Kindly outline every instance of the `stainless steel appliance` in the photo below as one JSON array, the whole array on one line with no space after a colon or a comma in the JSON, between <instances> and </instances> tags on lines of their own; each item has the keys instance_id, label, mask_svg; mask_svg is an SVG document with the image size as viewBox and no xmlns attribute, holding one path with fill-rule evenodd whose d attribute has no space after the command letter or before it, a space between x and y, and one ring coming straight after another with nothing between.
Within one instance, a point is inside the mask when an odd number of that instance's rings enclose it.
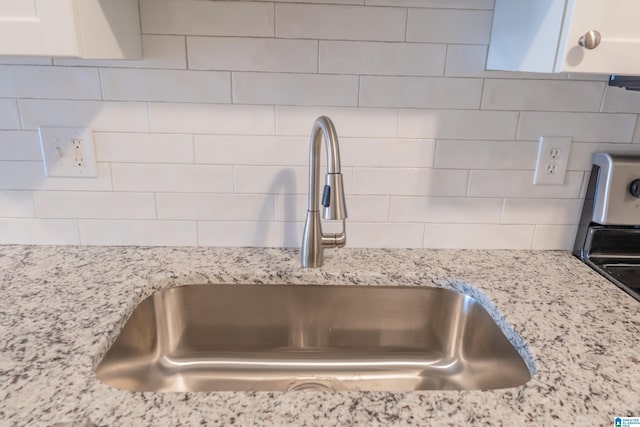
<instances>
[{"instance_id":1,"label":"stainless steel appliance","mask_svg":"<svg viewBox=\"0 0 640 427\"><path fill-rule=\"evenodd\" d=\"M593 165L573 252L579 258L632 296L640 301L640 155L623 155L604 153L595 153L593 157Z\"/></svg>"}]
</instances>

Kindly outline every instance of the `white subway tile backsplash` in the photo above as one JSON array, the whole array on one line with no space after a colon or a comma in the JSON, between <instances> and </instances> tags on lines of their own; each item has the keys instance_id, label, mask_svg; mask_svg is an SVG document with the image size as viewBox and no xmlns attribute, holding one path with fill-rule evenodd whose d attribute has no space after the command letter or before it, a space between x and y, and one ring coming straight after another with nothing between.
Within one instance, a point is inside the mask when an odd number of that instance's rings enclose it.
<instances>
[{"instance_id":1,"label":"white subway tile backsplash","mask_svg":"<svg viewBox=\"0 0 640 427\"><path fill-rule=\"evenodd\" d=\"M34 217L35 215L33 202L31 193L27 191L0 191L0 217L11 218Z\"/></svg>"},{"instance_id":2,"label":"white subway tile backsplash","mask_svg":"<svg viewBox=\"0 0 640 427\"><path fill-rule=\"evenodd\" d=\"M505 199L504 209L502 216L501 223L507 224L578 224L583 203L582 199Z\"/></svg>"},{"instance_id":3,"label":"white subway tile backsplash","mask_svg":"<svg viewBox=\"0 0 640 427\"><path fill-rule=\"evenodd\" d=\"M388 222L389 218L389 214L390 200L389 196L360 196L354 195L349 197L347 204L348 215L350 221L363 222Z\"/></svg>"},{"instance_id":4,"label":"white subway tile backsplash","mask_svg":"<svg viewBox=\"0 0 640 427\"><path fill-rule=\"evenodd\" d=\"M566 80L591 81L598 81L605 82L609 81L610 74L605 74L583 73L566 73ZM564 73L559 73L560 75L564 75Z\"/></svg>"},{"instance_id":5,"label":"white subway tile backsplash","mask_svg":"<svg viewBox=\"0 0 640 427\"><path fill-rule=\"evenodd\" d=\"M457 139L500 140L513 140L515 136L519 112L482 111L464 110L415 110L401 109L399 114L398 135L403 138L424 138Z\"/></svg>"},{"instance_id":6,"label":"white subway tile backsplash","mask_svg":"<svg viewBox=\"0 0 640 427\"><path fill-rule=\"evenodd\" d=\"M572 250L577 232L577 225L536 225L533 238L532 249L537 250Z\"/></svg>"},{"instance_id":7,"label":"white subway tile backsplash","mask_svg":"<svg viewBox=\"0 0 640 427\"><path fill-rule=\"evenodd\" d=\"M105 100L126 101L153 101L207 103L229 103L231 99L231 90L230 85L231 77L229 72L178 70L121 69L115 68L105 68L100 71L102 83L103 96Z\"/></svg>"},{"instance_id":8,"label":"white subway tile backsplash","mask_svg":"<svg viewBox=\"0 0 640 427\"><path fill-rule=\"evenodd\" d=\"M465 79L461 78L455 79L420 77L401 77L361 76L360 81L360 90L359 105L365 107L398 107L458 109L479 109L482 95L483 80L479 79Z\"/></svg>"},{"instance_id":9,"label":"white subway tile backsplash","mask_svg":"<svg viewBox=\"0 0 640 427\"><path fill-rule=\"evenodd\" d=\"M426 169L415 169L405 168L401 169L387 168L355 168L354 173L354 194L396 195L437 196L466 196L469 172L464 170Z\"/></svg>"},{"instance_id":10,"label":"white subway tile backsplash","mask_svg":"<svg viewBox=\"0 0 640 427\"><path fill-rule=\"evenodd\" d=\"M436 43L469 44L488 44L491 30L492 12L487 10L465 10L443 9L416 9L408 9L406 41L412 41Z\"/></svg>"},{"instance_id":11,"label":"white subway tile backsplash","mask_svg":"<svg viewBox=\"0 0 640 427\"><path fill-rule=\"evenodd\" d=\"M567 172L563 185L534 185L533 180L534 172L525 170L519 171L500 171L484 170L478 171L474 170L470 172L468 196L473 197L516 197L539 198L554 198L565 199L578 198L581 186L583 176L583 172Z\"/></svg>"},{"instance_id":12,"label":"white subway tile backsplash","mask_svg":"<svg viewBox=\"0 0 640 427\"><path fill-rule=\"evenodd\" d=\"M0 160L14 160L37 161L42 160L42 154L39 139L39 133L36 131L0 131Z\"/></svg>"},{"instance_id":13,"label":"white subway tile backsplash","mask_svg":"<svg viewBox=\"0 0 640 427\"><path fill-rule=\"evenodd\" d=\"M163 221L141 220L79 220L80 241L84 245L101 245L129 246L133 245L154 246L197 246L197 240L196 221Z\"/></svg>"},{"instance_id":14,"label":"white subway tile backsplash","mask_svg":"<svg viewBox=\"0 0 640 427\"><path fill-rule=\"evenodd\" d=\"M378 223L350 223L348 227L347 236L347 244L351 247L397 248L421 248L424 231L424 224Z\"/></svg>"},{"instance_id":15,"label":"white subway tile backsplash","mask_svg":"<svg viewBox=\"0 0 640 427\"><path fill-rule=\"evenodd\" d=\"M437 140L435 156L435 168L463 169L534 169L537 156L538 142L509 141Z\"/></svg>"},{"instance_id":16,"label":"white subway tile backsplash","mask_svg":"<svg viewBox=\"0 0 640 427\"><path fill-rule=\"evenodd\" d=\"M290 72L313 73L317 71L318 63L318 42L314 40L293 40L269 38L213 37L187 37L189 68L199 70L220 70L274 72Z\"/></svg>"},{"instance_id":17,"label":"white subway tile backsplash","mask_svg":"<svg viewBox=\"0 0 640 427\"><path fill-rule=\"evenodd\" d=\"M156 219L156 207L153 193L88 192L70 191L35 191L33 195L36 215L41 218L76 218L99 219Z\"/></svg>"},{"instance_id":18,"label":"white subway tile backsplash","mask_svg":"<svg viewBox=\"0 0 640 427\"><path fill-rule=\"evenodd\" d=\"M235 192L239 193L284 194L306 194L308 190L308 167L274 166L235 166Z\"/></svg>"},{"instance_id":19,"label":"white subway tile backsplash","mask_svg":"<svg viewBox=\"0 0 640 427\"><path fill-rule=\"evenodd\" d=\"M64 66L83 66L135 68L170 69L186 69L186 55L185 36L161 35L150 35L142 34L142 41L143 57L139 60L103 60L81 59L55 58L54 64Z\"/></svg>"},{"instance_id":20,"label":"white subway tile backsplash","mask_svg":"<svg viewBox=\"0 0 640 427\"><path fill-rule=\"evenodd\" d=\"M419 168L429 168L433 166L435 145L435 140L429 139L387 139L365 138L340 138L340 145L341 161L344 166L375 167L396 167Z\"/></svg>"},{"instance_id":21,"label":"white subway tile backsplash","mask_svg":"<svg viewBox=\"0 0 640 427\"><path fill-rule=\"evenodd\" d=\"M289 105L317 105L340 106L356 106L358 102L358 76L307 74L273 73L257 73L233 72L233 102L237 104L266 104Z\"/></svg>"},{"instance_id":22,"label":"white subway tile backsplash","mask_svg":"<svg viewBox=\"0 0 640 427\"><path fill-rule=\"evenodd\" d=\"M11 65L44 65L46 66L54 64L52 58L48 57L21 56L2 56L0 59L0 64Z\"/></svg>"},{"instance_id":23,"label":"white subway tile backsplash","mask_svg":"<svg viewBox=\"0 0 640 427\"><path fill-rule=\"evenodd\" d=\"M540 80L492 79L485 79L482 100L482 109L491 110L528 110L551 111L594 112L599 111L605 84L600 82L566 81Z\"/></svg>"},{"instance_id":24,"label":"white subway tile backsplash","mask_svg":"<svg viewBox=\"0 0 640 427\"><path fill-rule=\"evenodd\" d=\"M224 193L233 191L233 174L231 166L196 165L157 164L119 164L115 163L111 165L114 190L121 191L186 192L219 192Z\"/></svg>"},{"instance_id":25,"label":"white subway tile backsplash","mask_svg":"<svg viewBox=\"0 0 640 427\"><path fill-rule=\"evenodd\" d=\"M480 224L425 224L424 248L453 249L530 249L534 231L534 226L528 225L502 225Z\"/></svg>"},{"instance_id":26,"label":"white subway tile backsplash","mask_svg":"<svg viewBox=\"0 0 640 427\"><path fill-rule=\"evenodd\" d=\"M131 163L194 163L193 139L192 135L182 134L123 133L103 133L94 133L95 148L97 161L102 162Z\"/></svg>"},{"instance_id":27,"label":"white subway tile backsplash","mask_svg":"<svg viewBox=\"0 0 640 427\"><path fill-rule=\"evenodd\" d=\"M606 112L621 113L640 113L640 92L628 90L622 88L608 87L607 85L602 106L602 111Z\"/></svg>"},{"instance_id":28,"label":"white subway tile backsplash","mask_svg":"<svg viewBox=\"0 0 640 427\"><path fill-rule=\"evenodd\" d=\"M491 199L487 198L451 197L391 197L390 214L390 221L395 222L454 223L499 223L504 200L500 198Z\"/></svg>"},{"instance_id":29,"label":"white subway tile backsplash","mask_svg":"<svg viewBox=\"0 0 640 427\"><path fill-rule=\"evenodd\" d=\"M178 0L140 0L142 32L148 34L177 34L188 35L270 37L274 35L274 6L268 3L249 2Z\"/></svg>"},{"instance_id":30,"label":"white subway tile backsplash","mask_svg":"<svg viewBox=\"0 0 640 427\"><path fill-rule=\"evenodd\" d=\"M349 226L354 222L387 222L389 215L389 196L372 196L350 195L347 201L347 206ZM275 220L289 222L305 222L308 207L308 194L296 195L280 194L275 196Z\"/></svg>"},{"instance_id":31,"label":"white subway tile backsplash","mask_svg":"<svg viewBox=\"0 0 640 427\"><path fill-rule=\"evenodd\" d=\"M494 4L494 0L364 0L366 5L393 6L397 6L433 8L454 9L458 8L463 9L493 9Z\"/></svg>"},{"instance_id":32,"label":"white subway tile backsplash","mask_svg":"<svg viewBox=\"0 0 640 427\"><path fill-rule=\"evenodd\" d=\"M328 41L320 40L319 45L319 73L378 75L407 76L443 76L447 45L442 44L412 43L364 42L342 41Z\"/></svg>"},{"instance_id":33,"label":"white subway tile backsplash","mask_svg":"<svg viewBox=\"0 0 640 427\"><path fill-rule=\"evenodd\" d=\"M254 222L220 221L221 222L207 221L198 221L198 232L199 244L203 246L258 247L299 247L302 237L302 232L304 223L286 222Z\"/></svg>"},{"instance_id":34,"label":"white subway tile backsplash","mask_svg":"<svg viewBox=\"0 0 640 427\"><path fill-rule=\"evenodd\" d=\"M631 142L633 135L633 129L638 115L626 114L571 113L535 112L522 112L520 116L517 139L534 140L542 136L570 136L575 141L598 142L602 141L613 142Z\"/></svg>"},{"instance_id":35,"label":"white subway tile backsplash","mask_svg":"<svg viewBox=\"0 0 640 427\"><path fill-rule=\"evenodd\" d=\"M69 68L34 66L0 65L0 72L0 97L31 98L85 99L90 100L101 100L100 81L97 68Z\"/></svg>"},{"instance_id":36,"label":"white subway tile backsplash","mask_svg":"<svg viewBox=\"0 0 640 427\"><path fill-rule=\"evenodd\" d=\"M233 220L238 221L253 220L266 221L274 219L274 199L272 195L259 194L255 195L195 193L191 194L179 193L156 193L158 219L185 219L208 220Z\"/></svg>"},{"instance_id":37,"label":"white subway tile backsplash","mask_svg":"<svg viewBox=\"0 0 640 427\"><path fill-rule=\"evenodd\" d=\"M149 103L149 110L151 132L160 132L193 133L212 134L270 135L274 133L275 112L273 106L218 105L205 104Z\"/></svg>"},{"instance_id":38,"label":"white subway tile backsplash","mask_svg":"<svg viewBox=\"0 0 640 427\"><path fill-rule=\"evenodd\" d=\"M197 163L216 164L259 165L294 165L299 166L308 165L309 143L309 137L265 136L209 135L195 135L195 155Z\"/></svg>"},{"instance_id":39,"label":"white subway tile backsplash","mask_svg":"<svg viewBox=\"0 0 640 427\"><path fill-rule=\"evenodd\" d=\"M568 170L585 171L591 171L593 163L593 154L596 152L600 152L619 153L640 155L640 144L632 144L624 143L620 144L606 143L577 143L572 145L568 166Z\"/></svg>"},{"instance_id":40,"label":"white subway tile backsplash","mask_svg":"<svg viewBox=\"0 0 640 427\"><path fill-rule=\"evenodd\" d=\"M0 189L11 190L59 190L82 191L108 191L112 190L111 176L110 164L106 163L97 163L98 178L82 178L46 177L44 173L44 167L42 162L38 161L0 161Z\"/></svg>"},{"instance_id":41,"label":"white subway tile backsplash","mask_svg":"<svg viewBox=\"0 0 640 427\"><path fill-rule=\"evenodd\" d=\"M20 99L19 103L24 129L37 129L42 126L59 127L84 127L91 128L95 131L146 132L150 129L147 109L147 104L142 102L115 102L91 101Z\"/></svg>"},{"instance_id":42,"label":"white subway tile backsplash","mask_svg":"<svg viewBox=\"0 0 640 427\"><path fill-rule=\"evenodd\" d=\"M119 245L191 245L299 247L308 203L309 138L314 121L324 114L334 121L339 139L348 213L348 247L391 247L568 249L572 246L595 150L640 153L640 97L635 93L605 86L606 75L521 73L485 70L494 0L300 0L261 1L140 0L143 52L142 60L98 60L6 57L0 61L0 184L0 243ZM37 129L43 126L90 128L94 133L98 178L45 178ZM565 184L554 186L532 185L539 136L569 136L573 141ZM326 232L338 231L341 222L323 222ZM323 145L321 159L323 177L327 156Z\"/></svg>"},{"instance_id":43,"label":"white subway tile backsplash","mask_svg":"<svg viewBox=\"0 0 640 427\"><path fill-rule=\"evenodd\" d=\"M308 209L308 195L304 194L293 195L287 194L276 194L274 197L274 218L276 221L293 222L304 222L306 218L306 214ZM351 199L350 197L348 208L349 219L351 220L351 209L350 205Z\"/></svg>"},{"instance_id":44,"label":"white subway tile backsplash","mask_svg":"<svg viewBox=\"0 0 640 427\"><path fill-rule=\"evenodd\" d=\"M314 3L327 4L332 4L353 5L364 5L366 0L306 0L302 1L298 0L279 0L278 3L306 3L310 4ZM272 0L256 0L259 1L267 1L272 2Z\"/></svg>"},{"instance_id":45,"label":"white subway tile backsplash","mask_svg":"<svg viewBox=\"0 0 640 427\"><path fill-rule=\"evenodd\" d=\"M485 70L487 51L487 45L448 45L445 67L445 76L450 77L484 77L488 75Z\"/></svg>"},{"instance_id":46,"label":"white subway tile backsplash","mask_svg":"<svg viewBox=\"0 0 640 427\"><path fill-rule=\"evenodd\" d=\"M294 4L276 4L276 37L283 38L330 39L345 40L392 41L403 41L405 37L406 10L402 8L390 8L326 5Z\"/></svg>"},{"instance_id":47,"label":"white subway tile backsplash","mask_svg":"<svg viewBox=\"0 0 640 427\"><path fill-rule=\"evenodd\" d=\"M15 99L0 99L0 129L21 129L21 122L20 115L18 109L18 105Z\"/></svg>"},{"instance_id":48,"label":"white subway tile backsplash","mask_svg":"<svg viewBox=\"0 0 640 427\"><path fill-rule=\"evenodd\" d=\"M24 244L47 245L76 245L80 243L77 220L37 219L14 219L0 218L0 244Z\"/></svg>"},{"instance_id":49,"label":"white subway tile backsplash","mask_svg":"<svg viewBox=\"0 0 640 427\"><path fill-rule=\"evenodd\" d=\"M395 137L398 125L398 111L393 109L342 108L336 107L293 107L277 106L276 110L277 114L276 133L280 135L293 135L309 137L314 122L320 116L325 115L331 118L335 125L339 137L367 137L382 138Z\"/></svg>"}]
</instances>

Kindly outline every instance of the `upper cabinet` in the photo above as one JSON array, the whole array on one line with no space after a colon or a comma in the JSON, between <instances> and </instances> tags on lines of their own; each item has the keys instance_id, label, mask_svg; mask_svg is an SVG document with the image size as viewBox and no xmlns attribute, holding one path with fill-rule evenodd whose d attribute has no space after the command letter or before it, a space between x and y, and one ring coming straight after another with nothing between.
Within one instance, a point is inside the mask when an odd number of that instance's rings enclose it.
<instances>
[{"instance_id":1,"label":"upper cabinet","mask_svg":"<svg viewBox=\"0 0 640 427\"><path fill-rule=\"evenodd\" d=\"M131 59L142 58L138 0L0 0L0 55L55 56L100 59Z\"/></svg>"},{"instance_id":2,"label":"upper cabinet","mask_svg":"<svg viewBox=\"0 0 640 427\"><path fill-rule=\"evenodd\" d=\"M636 0L496 0L492 31L487 62L487 69L551 73L563 72L640 75L640 1Z\"/></svg>"}]
</instances>

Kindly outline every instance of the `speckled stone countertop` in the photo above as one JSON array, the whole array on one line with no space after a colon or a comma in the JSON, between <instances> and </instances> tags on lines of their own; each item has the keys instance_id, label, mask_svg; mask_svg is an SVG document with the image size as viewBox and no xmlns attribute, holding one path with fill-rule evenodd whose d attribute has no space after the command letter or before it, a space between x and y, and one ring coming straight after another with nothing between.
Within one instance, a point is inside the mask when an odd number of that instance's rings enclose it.
<instances>
[{"instance_id":1,"label":"speckled stone countertop","mask_svg":"<svg viewBox=\"0 0 640 427\"><path fill-rule=\"evenodd\" d=\"M126 426L237 425L526 425L612 425L613 416L640 416L640 304L565 252L392 250L345 249L328 251L324 268L309 270L300 269L297 251L270 249L56 247L5 246L0 249L0 425L32 426L57 424ZM533 358L535 375L525 386L491 391L429 391L398 393L369 392L133 393L114 389L96 380L93 370L137 304L158 289L189 283L295 283L351 285L383 284L455 287L480 299L507 329L513 328L526 345L520 352Z\"/></svg>"}]
</instances>

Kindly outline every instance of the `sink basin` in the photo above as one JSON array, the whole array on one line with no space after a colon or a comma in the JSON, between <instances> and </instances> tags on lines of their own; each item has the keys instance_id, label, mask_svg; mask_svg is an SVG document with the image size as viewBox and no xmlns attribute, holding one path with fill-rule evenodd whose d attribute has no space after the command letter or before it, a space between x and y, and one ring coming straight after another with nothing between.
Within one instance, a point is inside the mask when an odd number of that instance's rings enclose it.
<instances>
[{"instance_id":1,"label":"sink basin","mask_svg":"<svg viewBox=\"0 0 640 427\"><path fill-rule=\"evenodd\" d=\"M136 309L95 371L99 379L110 386L131 391L276 391L311 390L399 391L449 389L489 389L519 386L530 380L530 373L524 361L483 307L474 298L446 289L421 287L282 285L189 285L159 291L142 302Z\"/></svg>"}]
</instances>

